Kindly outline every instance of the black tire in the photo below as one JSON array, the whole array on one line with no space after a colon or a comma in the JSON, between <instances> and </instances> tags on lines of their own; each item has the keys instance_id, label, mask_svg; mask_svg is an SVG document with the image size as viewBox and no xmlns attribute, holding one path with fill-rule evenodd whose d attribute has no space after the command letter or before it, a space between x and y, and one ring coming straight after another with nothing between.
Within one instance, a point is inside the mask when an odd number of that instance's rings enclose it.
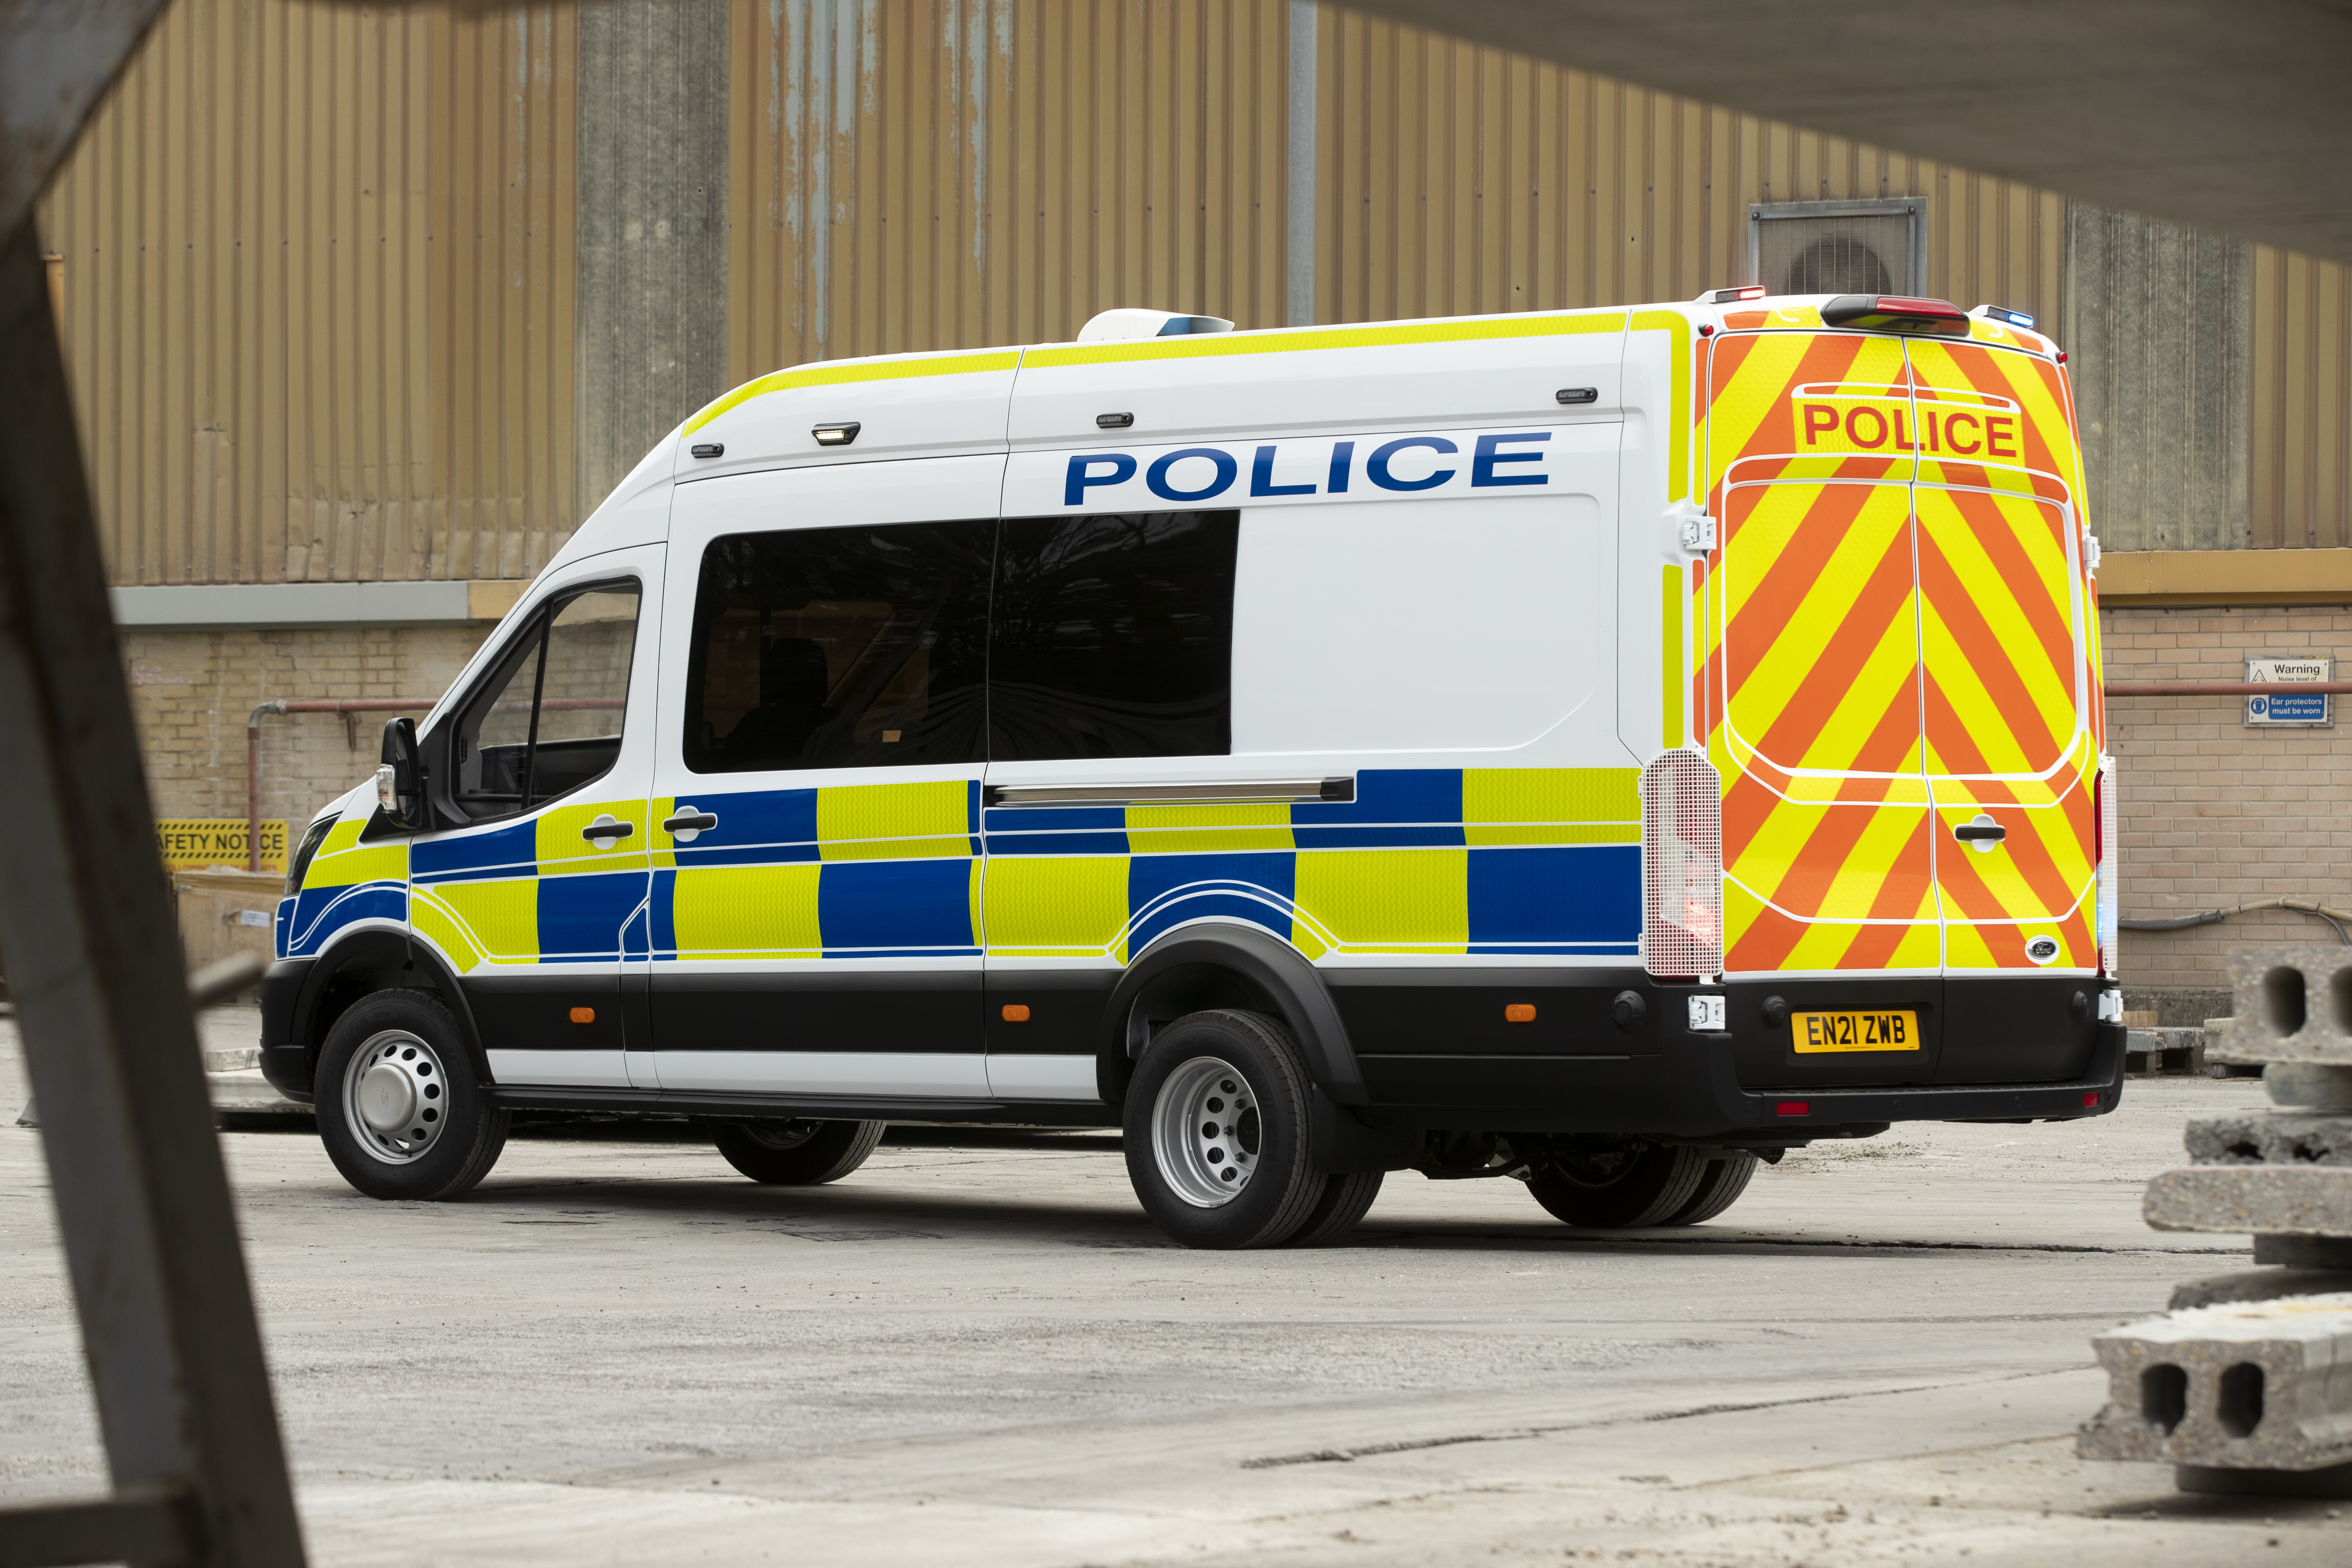
<instances>
[{"instance_id":1,"label":"black tire","mask_svg":"<svg viewBox=\"0 0 2352 1568\"><path fill-rule=\"evenodd\" d=\"M722 1123L714 1129L714 1141L719 1152L740 1173L764 1184L813 1185L836 1181L858 1169L874 1151L887 1124L883 1121L798 1120Z\"/></svg>"},{"instance_id":2,"label":"black tire","mask_svg":"<svg viewBox=\"0 0 2352 1568\"><path fill-rule=\"evenodd\" d=\"M1708 1162L1696 1191L1685 1207L1663 1223L1673 1226L1686 1226L1703 1223L1719 1215L1741 1196L1761 1163L1756 1154L1746 1152L1735 1152Z\"/></svg>"},{"instance_id":3,"label":"black tire","mask_svg":"<svg viewBox=\"0 0 2352 1568\"><path fill-rule=\"evenodd\" d=\"M1572 1152L1551 1159L1530 1173L1528 1187L1538 1202L1563 1223L1584 1228L1641 1228L1664 1225L1691 1204L1710 1161L1689 1148L1654 1144L1641 1139L1593 1139Z\"/></svg>"},{"instance_id":4,"label":"black tire","mask_svg":"<svg viewBox=\"0 0 2352 1568\"><path fill-rule=\"evenodd\" d=\"M1381 1190L1384 1172L1328 1175L1325 1189L1301 1226L1283 1244L1296 1248L1332 1245L1345 1237L1360 1223Z\"/></svg>"},{"instance_id":5,"label":"black tire","mask_svg":"<svg viewBox=\"0 0 2352 1568\"><path fill-rule=\"evenodd\" d=\"M1125 1157L1138 1200L1163 1232L1185 1246L1213 1250L1278 1246L1299 1231L1327 1193L1330 1181L1308 1164L1308 1079L1297 1047L1282 1024L1257 1014L1219 1009L1188 1015L1157 1031L1128 1088L1124 1118ZM1185 1109L1197 1100L1199 1121Z\"/></svg>"},{"instance_id":6,"label":"black tire","mask_svg":"<svg viewBox=\"0 0 2352 1568\"><path fill-rule=\"evenodd\" d=\"M509 1112L486 1101L458 1023L436 995L413 988L372 993L352 1005L329 1031L314 1078L317 1124L329 1157L350 1184L365 1195L386 1200L433 1201L455 1197L476 1186L496 1163L508 1135ZM404 1109L410 1113L394 1120L391 1113Z\"/></svg>"}]
</instances>

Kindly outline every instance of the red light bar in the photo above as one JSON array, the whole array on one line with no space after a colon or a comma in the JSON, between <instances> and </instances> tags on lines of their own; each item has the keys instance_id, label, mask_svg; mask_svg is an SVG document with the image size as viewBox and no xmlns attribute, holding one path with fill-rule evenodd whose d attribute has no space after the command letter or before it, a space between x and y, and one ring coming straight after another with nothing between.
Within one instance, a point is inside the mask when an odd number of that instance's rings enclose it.
<instances>
[{"instance_id":1,"label":"red light bar","mask_svg":"<svg viewBox=\"0 0 2352 1568\"><path fill-rule=\"evenodd\" d=\"M1942 300L1897 296L1843 295L1823 305L1821 315L1825 325L1917 335L1969 336L1970 318L1959 307Z\"/></svg>"},{"instance_id":2,"label":"red light bar","mask_svg":"<svg viewBox=\"0 0 2352 1568\"><path fill-rule=\"evenodd\" d=\"M1710 297L1711 302L1718 305L1766 297L1768 290L1762 284L1720 289L1713 291Z\"/></svg>"}]
</instances>

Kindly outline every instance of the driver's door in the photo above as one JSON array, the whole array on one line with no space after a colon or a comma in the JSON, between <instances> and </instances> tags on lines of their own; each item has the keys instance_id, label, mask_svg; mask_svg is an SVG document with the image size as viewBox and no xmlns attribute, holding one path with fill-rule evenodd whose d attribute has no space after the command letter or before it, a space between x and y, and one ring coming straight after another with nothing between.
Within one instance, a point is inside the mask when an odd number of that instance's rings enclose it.
<instances>
[{"instance_id":1,"label":"driver's door","mask_svg":"<svg viewBox=\"0 0 2352 1568\"><path fill-rule=\"evenodd\" d=\"M416 836L410 857L412 927L438 950L457 976L498 1082L616 1088L631 1086L620 979L625 963L646 952L647 826L656 615L663 548L655 544L597 555L536 586L532 604L508 623L499 648L420 741L436 829Z\"/></svg>"}]
</instances>

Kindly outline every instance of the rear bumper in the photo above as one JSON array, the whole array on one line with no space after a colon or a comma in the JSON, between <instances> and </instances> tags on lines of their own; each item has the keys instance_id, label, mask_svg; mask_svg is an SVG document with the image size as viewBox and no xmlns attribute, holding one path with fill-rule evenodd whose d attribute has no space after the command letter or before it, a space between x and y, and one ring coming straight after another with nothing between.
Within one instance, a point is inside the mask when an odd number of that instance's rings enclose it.
<instances>
[{"instance_id":1,"label":"rear bumper","mask_svg":"<svg viewBox=\"0 0 2352 1568\"><path fill-rule=\"evenodd\" d=\"M1637 1028L1584 1026L1543 1052L1508 1050L1498 1031L1480 1039L1403 1038L1381 1022L1398 1014L1376 983L1335 985L1370 1094L1370 1118L1391 1124L1495 1131L1614 1133L1768 1143L1868 1134L1902 1121L2063 1121L2112 1111L2120 1098L2126 1030L2095 1022L2097 983L2038 975L1925 980L1743 982L1715 987L1659 987L1635 973L1580 976L1556 972L1504 976L1478 988L1477 1011L1500 1016L1506 999L1533 1000L1540 1020L1554 1009L1583 1019L1606 1017L1595 991L1631 990L1643 999L1646 1016ZM1786 1012L1832 1006L1916 1009L1927 1045L1915 1052L1810 1056L1794 1052ZM1727 1030L1699 1034L1687 1028L1687 998L1699 992L1727 994Z\"/></svg>"}]
</instances>

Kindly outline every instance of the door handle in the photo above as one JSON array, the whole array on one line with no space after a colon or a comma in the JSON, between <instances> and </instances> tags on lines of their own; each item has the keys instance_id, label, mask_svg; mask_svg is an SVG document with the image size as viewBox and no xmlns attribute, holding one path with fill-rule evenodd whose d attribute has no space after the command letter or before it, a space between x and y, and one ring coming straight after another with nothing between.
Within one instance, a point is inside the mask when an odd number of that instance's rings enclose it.
<instances>
[{"instance_id":1,"label":"door handle","mask_svg":"<svg viewBox=\"0 0 2352 1568\"><path fill-rule=\"evenodd\" d=\"M689 805L681 807L671 816L662 823L662 828L681 842L690 842L701 833L714 829L719 826L719 819L715 815L698 811Z\"/></svg>"},{"instance_id":2,"label":"door handle","mask_svg":"<svg viewBox=\"0 0 2352 1568\"><path fill-rule=\"evenodd\" d=\"M618 840L632 836L634 829L632 823L606 819L586 825L582 830L582 837L593 843L598 840Z\"/></svg>"},{"instance_id":3,"label":"door handle","mask_svg":"<svg viewBox=\"0 0 2352 1568\"><path fill-rule=\"evenodd\" d=\"M1980 813L1969 822L1956 825L1953 830L1955 838L1980 853L1990 852L1990 848L2005 839L2007 830L1986 814Z\"/></svg>"}]
</instances>

